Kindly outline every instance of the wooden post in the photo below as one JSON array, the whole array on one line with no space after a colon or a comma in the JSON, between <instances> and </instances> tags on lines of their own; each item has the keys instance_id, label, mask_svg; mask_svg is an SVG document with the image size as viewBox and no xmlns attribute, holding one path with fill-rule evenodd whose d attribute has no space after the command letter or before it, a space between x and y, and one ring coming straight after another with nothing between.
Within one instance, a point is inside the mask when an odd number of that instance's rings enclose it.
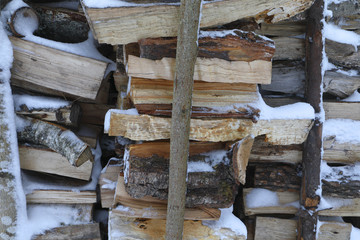
<instances>
[{"instance_id":1,"label":"wooden post","mask_svg":"<svg viewBox=\"0 0 360 240\"><path fill-rule=\"evenodd\" d=\"M297 237L298 240L316 240L316 233L318 217L316 210L320 200L320 196L316 192L320 185L320 167L321 159L322 137L322 120L317 118L304 145L303 158L303 174L302 185L300 195L300 202L301 206L299 212L298 236ZM306 78L307 82L306 89L306 99L314 108L316 113L320 113L322 101L321 102L322 94L321 90L322 80L322 72L321 65L323 57L323 46L322 31L323 25L321 21L323 19L324 1L322 0L316 0L314 4L309 11L306 36Z\"/></svg>"},{"instance_id":2,"label":"wooden post","mask_svg":"<svg viewBox=\"0 0 360 240\"><path fill-rule=\"evenodd\" d=\"M180 10L180 24L178 30L178 34L176 60L176 72L174 86L171 132L170 145L169 191L166 230L166 240L182 240L186 188L187 162L189 151L190 120L193 84L194 67L197 55L198 48L197 44L199 27L199 19L201 8L201 0L191 1L193 0L182 0Z\"/></svg>"}]
</instances>

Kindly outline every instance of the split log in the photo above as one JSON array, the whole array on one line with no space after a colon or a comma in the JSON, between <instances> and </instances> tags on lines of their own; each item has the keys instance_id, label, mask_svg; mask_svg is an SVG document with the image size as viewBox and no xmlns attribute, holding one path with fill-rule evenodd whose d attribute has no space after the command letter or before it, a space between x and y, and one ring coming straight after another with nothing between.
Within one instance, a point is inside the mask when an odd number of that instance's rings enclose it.
<instances>
[{"instance_id":1,"label":"split log","mask_svg":"<svg viewBox=\"0 0 360 240\"><path fill-rule=\"evenodd\" d=\"M324 137L323 143L323 147L324 151L323 159L329 163L354 163L359 161L360 157L360 144L352 143L345 143L337 141L335 137L333 136L327 136L329 137Z\"/></svg>"},{"instance_id":2,"label":"split log","mask_svg":"<svg viewBox=\"0 0 360 240\"><path fill-rule=\"evenodd\" d=\"M106 70L108 63L90 58L85 57L66 52L14 37L9 37L14 47L14 61L12 69L12 80L19 82L15 85L22 87L29 83L36 86L40 86L49 89L62 92L81 97L94 100L96 98Z\"/></svg>"},{"instance_id":3,"label":"split log","mask_svg":"<svg viewBox=\"0 0 360 240\"><path fill-rule=\"evenodd\" d=\"M46 146L59 153L66 158L72 165L77 167L83 165L87 160L93 161L92 153L90 147L79 139L74 133L59 126L34 119L32 120L22 119L19 121L24 121L25 125L23 129L18 129L18 137L20 141L30 142Z\"/></svg>"},{"instance_id":4,"label":"split log","mask_svg":"<svg viewBox=\"0 0 360 240\"><path fill-rule=\"evenodd\" d=\"M26 199L27 203L32 204L92 204L96 203L96 191L80 191L78 192L70 190L34 190L34 191L26 195Z\"/></svg>"},{"instance_id":5,"label":"split log","mask_svg":"<svg viewBox=\"0 0 360 240\"><path fill-rule=\"evenodd\" d=\"M275 53L273 59L274 60L300 60L305 58L305 44L304 39L299 38L281 37L276 37L271 39L275 42Z\"/></svg>"},{"instance_id":6,"label":"split log","mask_svg":"<svg viewBox=\"0 0 360 240\"><path fill-rule=\"evenodd\" d=\"M227 150L221 150L213 151L224 145L220 143L195 143L191 144L188 163L188 174L186 200L186 207L202 206L216 208L223 208L230 207L233 203L237 190L237 186L235 182L231 159L227 157ZM129 145L124 159L125 165L124 175L125 175L126 190L133 198L141 198L146 196L150 196L164 200L168 198L170 145L168 142L153 142L148 143Z\"/></svg>"},{"instance_id":7,"label":"split log","mask_svg":"<svg viewBox=\"0 0 360 240\"><path fill-rule=\"evenodd\" d=\"M115 213L119 216L137 218L163 219L167 219L167 200L161 200L151 197L147 196L137 199L133 198L126 192L126 188L123 176L119 176L116 187L116 191L114 197L113 195L115 205L113 206L119 205L115 208L114 206L111 211ZM191 208L185 208L184 219L189 220L215 220L219 219L221 212L220 210L212 208L208 208L203 206Z\"/></svg>"},{"instance_id":8,"label":"split log","mask_svg":"<svg viewBox=\"0 0 360 240\"><path fill-rule=\"evenodd\" d=\"M323 105L326 119L333 119L340 118L356 120L360 120L360 102L324 102Z\"/></svg>"},{"instance_id":9,"label":"split log","mask_svg":"<svg viewBox=\"0 0 360 240\"><path fill-rule=\"evenodd\" d=\"M130 6L123 7L101 8L92 7L91 5L87 6L83 1L81 1L86 16L89 21L90 26L95 36L100 43L108 43L113 45L120 44L124 44L132 42L136 42L140 39L152 37L168 37L177 35L177 29L173 27L179 22L179 4L161 4L141 5L134 1L130 2ZM205 2L202 9L202 17L200 23L200 27L216 26L235 21L242 18L255 17L257 22L265 22L274 23L289 18L309 8L313 2L309 0L305 1L290 1L286 0L280 1L269 1L264 4L259 4L252 1L241 2L241 4L235 0L227 1L215 1Z\"/></svg>"},{"instance_id":10,"label":"split log","mask_svg":"<svg viewBox=\"0 0 360 240\"><path fill-rule=\"evenodd\" d=\"M115 195L115 191L118 179L120 172L122 172L122 166L116 161L109 160L108 164L107 164L105 172L102 172L99 179L100 191L101 204L102 208L110 208L115 205L114 202Z\"/></svg>"},{"instance_id":11,"label":"split log","mask_svg":"<svg viewBox=\"0 0 360 240\"><path fill-rule=\"evenodd\" d=\"M22 169L53 174L84 180L89 181L90 179L93 166L92 162L88 161L79 167L75 167L71 165L67 159L60 154L46 148L38 146L19 146L20 165Z\"/></svg>"},{"instance_id":12,"label":"split log","mask_svg":"<svg viewBox=\"0 0 360 240\"><path fill-rule=\"evenodd\" d=\"M358 76L350 76L334 71L326 71L324 78L323 84L324 86L324 92L326 92L341 98L344 98L349 96L353 94L356 90L360 88L360 77Z\"/></svg>"},{"instance_id":13,"label":"split log","mask_svg":"<svg viewBox=\"0 0 360 240\"><path fill-rule=\"evenodd\" d=\"M229 119L209 120L191 119L190 134L190 140L203 141L210 141L214 142L221 141L235 141L243 138L251 134L255 136L262 135L266 135L267 141L277 145L282 145L299 144L305 141L309 130L312 125L312 119L291 119L283 120L279 119L267 120L260 120L254 124L251 120L245 119ZM109 136L122 136L134 140L147 140L145 141L164 139L169 139L170 135L170 124L171 120L167 118L154 117L147 115L132 115L122 114L114 112L110 112L110 120L108 132Z\"/></svg>"},{"instance_id":14,"label":"split log","mask_svg":"<svg viewBox=\"0 0 360 240\"><path fill-rule=\"evenodd\" d=\"M230 61L213 58L197 58L195 65L194 75L193 79L209 82L240 83L254 83L269 84L271 81L271 61L255 60L250 62L242 61ZM175 58L163 58L160 60L152 60L129 55L127 72L129 76L142 78L174 80L175 72Z\"/></svg>"},{"instance_id":15,"label":"split log","mask_svg":"<svg viewBox=\"0 0 360 240\"><path fill-rule=\"evenodd\" d=\"M59 42L73 43L77 43L82 42L88 39L88 33L90 29L87 23L86 17L81 13L68 9L47 7L36 4L31 5L39 17L40 21L39 27L35 33L35 35L49 39Z\"/></svg>"},{"instance_id":16,"label":"split log","mask_svg":"<svg viewBox=\"0 0 360 240\"><path fill-rule=\"evenodd\" d=\"M262 84L261 87L262 90L277 92L287 93L294 94L302 96L304 95L305 87L305 63L302 61L276 61L273 63L271 84Z\"/></svg>"},{"instance_id":17,"label":"split log","mask_svg":"<svg viewBox=\"0 0 360 240\"><path fill-rule=\"evenodd\" d=\"M11 19L9 24L11 32L12 32L14 36L19 37L23 37L28 34L32 34L39 26L39 18L37 14L32 8L28 7L22 7L20 8L19 8L12 14ZM28 27L23 27L23 22L26 22Z\"/></svg>"},{"instance_id":18,"label":"split log","mask_svg":"<svg viewBox=\"0 0 360 240\"><path fill-rule=\"evenodd\" d=\"M326 40L325 48L326 54L328 57L330 62L338 66L339 66L352 69L360 69L359 61L358 61L360 57L360 53L357 50L353 45L340 43L334 41L328 40Z\"/></svg>"},{"instance_id":19,"label":"split log","mask_svg":"<svg viewBox=\"0 0 360 240\"><path fill-rule=\"evenodd\" d=\"M110 210L109 217L109 237L113 240L120 240L125 238L140 239L165 239L166 220L156 219L147 219L131 218L120 216L116 213ZM221 239L222 236L224 239L241 240L246 240L245 236L239 235L230 229L225 227L219 229L211 228L200 221L185 220L184 223L183 239L186 240L196 239L213 240Z\"/></svg>"},{"instance_id":20,"label":"split log","mask_svg":"<svg viewBox=\"0 0 360 240\"><path fill-rule=\"evenodd\" d=\"M50 239L65 240L71 239L72 240L101 240L99 223L88 223L90 224L73 225L54 228L50 230L45 231L43 234L34 236L31 238L34 240L46 240Z\"/></svg>"},{"instance_id":21,"label":"split log","mask_svg":"<svg viewBox=\"0 0 360 240\"><path fill-rule=\"evenodd\" d=\"M79 104L82 110L82 114L80 119L80 123L85 124L100 125L104 125L104 121L106 112L115 106L111 105L88 103L80 102Z\"/></svg>"},{"instance_id":22,"label":"split log","mask_svg":"<svg viewBox=\"0 0 360 240\"><path fill-rule=\"evenodd\" d=\"M258 34L269 36L278 37L294 37L299 36L305 34L306 30L306 22L304 21L295 21L297 22L291 21L280 21L282 22L272 23L261 23L260 27L261 28L255 31Z\"/></svg>"},{"instance_id":23,"label":"split log","mask_svg":"<svg viewBox=\"0 0 360 240\"><path fill-rule=\"evenodd\" d=\"M275 240L296 239L297 235L297 224L296 220L265 217L256 217L256 223L255 240ZM350 237L352 229L352 225L347 223L341 222L321 222L317 239L320 240L350 240Z\"/></svg>"},{"instance_id":24,"label":"split log","mask_svg":"<svg viewBox=\"0 0 360 240\"><path fill-rule=\"evenodd\" d=\"M254 136L251 135L246 137L240 141L234 144L233 149L233 155L232 159L235 178L237 184L240 185L240 183L244 185L245 184L246 174L246 168L248 164L249 159L251 150L254 142Z\"/></svg>"},{"instance_id":25,"label":"split log","mask_svg":"<svg viewBox=\"0 0 360 240\"><path fill-rule=\"evenodd\" d=\"M237 83L215 83L196 81L194 83L192 98L192 116L199 118L202 117L222 117L255 118L258 114L259 110L248 105L255 102L260 98L257 92L257 85L253 84ZM130 98L139 112L140 114L165 115L171 115L172 104L173 100L173 81L157 79L143 79L132 77L131 81Z\"/></svg>"},{"instance_id":26,"label":"split log","mask_svg":"<svg viewBox=\"0 0 360 240\"><path fill-rule=\"evenodd\" d=\"M229 61L245 61L249 62L257 60L271 61L275 51L275 45L271 40L258 35L252 32L246 32L235 29L236 30L210 31L200 31L198 42L198 52L197 57L202 58L212 58L221 59ZM160 60L165 57L168 58L176 58L177 37L173 38L151 38L143 39L138 41L140 50L140 57L153 60Z\"/></svg>"},{"instance_id":27,"label":"split log","mask_svg":"<svg viewBox=\"0 0 360 240\"><path fill-rule=\"evenodd\" d=\"M46 109L42 108L30 108L24 104L20 106L20 109L16 111L16 114L20 115L34 118L50 122L55 122L59 124L69 125L70 126L78 126L79 121L81 114L81 109L79 105L75 103L69 103L69 105L57 109L53 108Z\"/></svg>"}]
</instances>

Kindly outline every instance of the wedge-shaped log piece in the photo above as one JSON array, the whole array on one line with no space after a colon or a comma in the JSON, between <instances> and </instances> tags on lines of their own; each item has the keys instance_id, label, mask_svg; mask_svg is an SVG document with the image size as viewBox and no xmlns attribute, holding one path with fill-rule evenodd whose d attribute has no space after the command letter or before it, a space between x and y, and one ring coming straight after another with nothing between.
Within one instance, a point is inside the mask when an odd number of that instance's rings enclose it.
<instances>
[{"instance_id":1,"label":"wedge-shaped log piece","mask_svg":"<svg viewBox=\"0 0 360 240\"><path fill-rule=\"evenodd\" d=\"M200 31L198 42L199 46L198 54L197 56L201 58L216 58L231 61L245 61L250 62L256 60L260 60L271 61L275 51L275 44L269 39L251 32L247 32L235 29L236 30L212 31ZM164 57L171 58L176 58L177 37L173 38L151 38L143 39L138 41L140 50L140 57L155 60L159 60Z\"/></svg>"},{"instance_id":2,"label":"wedge-shaped log piece","mask_svg":"<svg viewBox=\"0 0 360 240\"><path fill-rule=\"evenodd\" d=\"M299 144L304 142L313 123L311 119L287 119L259 120L256 124L248 119L229 119L207 120L191 119L190 134L190 140L218 142L219 141L234 141L239 140L251 134L255 136L266 135L267 141L274 144L279 145ZM167 118L154 117L147 115L132 115L122 114L111 110L109 118L109 128L106 129L110 136L122 136L134 140L144 140L149 141L153 140L166 139L170 139L170 127L171 119Z\"/></svg>"},{"instance_id":3,"label":"wedge-shaped log piece","mask_svg":"<svg viewBox=\"0 0 360 240\"><path fill-rule=\"evenodd\" d=\"M83 8L93 32L100 43L119 44L124 44L137 41L140 39L152 37L163 37L176 36L178 30L174 27L179 23L179 4L170 3L166 5L166 1L160 2L156 2L162 4L137 4L137 1L130 2L127 6L121 5L117 5L120 7L104 8L96 8L96 5L86 4L86 1L82 0ZM225 1L205 1L202 7L202 15L200 23L200 27L216 26L235 21L242 18L255 17L258 22L266 21L273 23L289 18L309 8L313 2L309 0L304 1L274 0L259 3L250 0L239 2L236 0L227 0Z\"/></svg>"},{"instance_id":4,"label":"wedge-shaped log piece","mask_svg":"<svg viewBox=\"0 0 360 240\"><path fill-rule=\"evenodd\" d=\"M354 68L359 70L360 68L359 57L360 59L360 54L357 50L353 45L340 43L334 41L328 40L326 40L325 50L330 62L331 62L338 66L349 68Z\"/></svg>"},{"instance_id":5,"label":"wedge-shaped log piece","mask_svg":"<svg viewBox=\"0 0 360 240\"><path fill-rule=\"evenodd\" d=\"M255 60L250 62L242 61L230 61L213 58L197 58L195 65L195 67L193 79L209 82L240 83L267 84L271 84L271 71L272 65L271 61L259 60ZM174 80L175 70L175 58L163 58L160 60L152 60L129 55L128 62L128 75L134 77L153 79L159 79Z\"/></svg>"},{"instance_id":6,"label":"wedge-shaped log piece","mask_svg":"<svg viewBox=\"0 0 360 240\"><path fill-rule=\"evenodd\" d=\"M23 128L17 129L18 133L18 137L20 141L29 142L37 144L46 146L59 153L63 156L73 165L77 167L82 165L87 161L93 161L93 158L91 150L89 146L78 138L73 132L62 127L39 120L35 119L30 120L28 119L18 119L23 124Z\"/></svg>"},{"instance_id":7,"label":"wedge-shaped log piece","mask_svg":"<svg viewBox=\"0 0 360 240\"><path fill-rule=\"evenodd\" d=\"M93 59L69 53L18 38L10 37L14 50L14 61L12 69L12 78L19 82L29 83L50 89L85 98L95 100L105 73L108 63Z\"/></svg>"},{"instance_id":8,"label":"wedge-shaped log piece","mask_svg":"<svg viewBox=\"0 0 360 240\"><path fill-rule=\"evenodd\" d=\"M22 169L54 174L74 178L88 181L90 180L93 164L91 161L88 161L79 167L76 167L70 164L66 158L60 154L49 149L39 146L19 146L20 165Z\"/></svg>"},{"instance_id":9,"label":"wedge-shaped log piece","mask_svg":"<svg viewBox=\"0 0 360 240\"><path fill-rule=\"evenodd\" d=\"M239 83L212 83L199 81L195 81L192 99L192 117L230 117L253 118L258 115L259 110L248 104L256 102L259 98L257 91L257 85L253 84ZM130 97L135 106L140 113L155 115L171 115L173 96L173 81L158 79L145 79L132 77L131 82Z\"/></svg>"},{"instance_id":10,"label":"wedge-shaped log piece","mask_svg":"<svg viewBox=\"0 0 360 240\"><path fill-rule=\"evenodd\" d=\"M65 240L101 240L99 223L88 223L90 224L72 225L59 227L48 230L43 233L44 234L33 236L32 239L35 240L46 240L50 239Z\"/></svg>"},{"instance_id":11,"label":"wedge-shaped log piece","mask_svg":"<svg viewBox=\"0 0 360 240\"><path fill-rule=\"evenodd\" d=\"M225 149L223 143L199 143L195 142L190 145L188 167L188 173L186 203L186 207L193 207L202 206L214 208L226 208L232 206L238 187L235 181L231 158ZM141 198L149 196L164 200L168 198L169 174L170 142L151 142L141 144L129 145L124 159L125 165L124 173L126 186L126 190L133 198Z\"/></svg>"},{"instance_id":12,"label":"wedge-shaped log piece","mask_svg":"<svg viewBox=\"0 0 360 240\"><path fill-rule=\"evenodd\" d=\"M325 112L325 115L326 119L334 119L339 118L356 120L360 120L360 102L324 102L323 104Z\"/></svg>"},{"instance_id":13,"label":"wedge-shaped log piece","mask_svg":"<svg viewBox=\"0 0 360 240\"><path fill-rule=\"evenodd\" d=\"M354 163L359 161L360 157L360 144L356 143L346 142L344 143L337 140L336 141L336 137L332 136L326 136L328 137L324 137L323 146L324 150L324 154L323 158L326 162L331 163Z\"/></svg>"},{"instance_id":14,"label":"wedge-shaped log piece","mask_svg":"<svg viewBox=\"0 0 360 240\"><path fill-rule=\"evenodd\" d=\"M122 216L113 211L110 211L109 216L109 236L112 240L133 239L165 239L166 220L156 219L131 218ZM209 225L205 224L201 221L184 220L184 224L183 239L186 240L198 239L211 240L230 239L231 240L244 240L247 238L243 235L240 235L230 229L225 227L218 229L209 227ZM212 223L212 221L206 223Z\"/></svg>"},{"instance_id":15,"label":"wedge-shaped log piece","mask_svg":"<svg viewBox=\"0 0 360 240\"><path fill-rule=\"evenodd\" d=\"M359 88L360 88L360 76L350 76L343 74L339 72L331 71L326 71L324 78L323 85L324 83L324 92L326 92L338 97L343 98L347 97L351 95Z\"/></svg>"},{"instance_id":16,"label":"wedge-shaped log piece","mask_svg":"<svg viewBox=\"0 0 360 240\"><path fill-rule=\"evenodd\" d=\"M120 172L122 172L122 166L116 161L109 160L108 164L107 164L105 172L102 172L99 179L100 190L101 204L102 208L109 208L115 205L114 204L115 191L118 179Z\"/></svg>"},{"instance_id":17,"label":"wedge-shaped log piece","mask_svg":"<svg viewBox=\"0 0 360 240\"><path fill-rule=\"evenodd\" d=\"M156 219L166 219L167 205L167 200L160 200L152 197L146 196L139 199L132 198L126 191L125 187L124 178L123 176L119 176L116 188L116 192L114 196L114 202L119 205L111 210L119 216L130 217L134 217ZM185 211L184 219L189 220L217 220L220 216L221 212L217 209L204 207L205 206L200 206L195 208L186 208Z\"/></svg>"},{"instance_id":18,"label":"wedge-shaped log piece","mask_svg":"<svg viewBox=\"0 0 360 240\"><path fill-rule=\"evenodd\" d=\"M255 236L254 240L285 240L296 239L297 235L297 221L290 219L285 219L266 217L256 217L256 223ZM352 229L352 225L348 223L340 222L321 222L318 232L317 240L350 240L351 233Z\"/></svg>"},{"instance_id":19,"label":"wedge-shaped log piece","mask_svg":"<svg viewBox=\"0 0 360 240\"><path fill-rule=\"evenodd\" d=\"M26 197L27 203L38 204L42 203L47 204L91 204L96 203L96 192L94 191L81 191L77 192L69 190L36 190L31 193L27 194Z\"/></svg>"},{"instance_id":20,"label":"wedge-shaped log piece","mask_svg":"<svg viewBox=\"0 0 360 240\"><path fill-rule=\"evenodd\" d=\"M254 141L254 135L250 135L234 144L233 149L233 156L232 158L235 177L236 182L239 184L245 184L246 174L246 170L248 163L251 151Z\"/></svg>"}]
</instances>

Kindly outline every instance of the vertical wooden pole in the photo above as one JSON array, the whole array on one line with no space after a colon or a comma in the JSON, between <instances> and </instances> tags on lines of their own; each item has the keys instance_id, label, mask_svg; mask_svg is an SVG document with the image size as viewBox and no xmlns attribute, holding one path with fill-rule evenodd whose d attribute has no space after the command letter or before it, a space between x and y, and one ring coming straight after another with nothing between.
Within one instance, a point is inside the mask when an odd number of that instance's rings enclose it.
<instances>
[{"instance_id":1,"label":"vertical wooden pole","mask_svg":"<svg viewBox=\"0 0 360 240\"><path fill-rule=\"evenodd\" d=\"M199 21L201 6L201 0L182 0L180 10L180 22L178 30L176 62L176 73L174 83L174 88L172 112L172 119L170 143L170 158L169 181L169 188L166 229L166 240L178 240L182 239L185 206L186 190L187 162L189 154L189 141L190 123L193 83L194 67L197 55L198 48L197 44L199 27Z\"/></svg>"},{"instance_id":2,"label":"vertical wooden pole","mask_svg":"<svg viewBox=\"0 0 360 240\"><path fill-rule=\"evenodd\" d=\"M310 131L309 135L304 145L303 156L303 174L301 191L300 196L300 202L301 206L299 211L298 234L297 240L316 240L316 233L318 217L316 209L320 201L320 196L318 196L316 192L320 185L320 168L321 160L322 138L322 122L316 117L314 126ZM306 92L306 99L314 108L316 113L320 113L321 109L322 99L321 84L322 86L322 72L321 65L323 57L323 42L322 35L323 23L321 22L323 18L324 2L323 0L316 0L315 2L309 11L306 36L306 77L307 81Z\"/></svg>"}]
</instances>

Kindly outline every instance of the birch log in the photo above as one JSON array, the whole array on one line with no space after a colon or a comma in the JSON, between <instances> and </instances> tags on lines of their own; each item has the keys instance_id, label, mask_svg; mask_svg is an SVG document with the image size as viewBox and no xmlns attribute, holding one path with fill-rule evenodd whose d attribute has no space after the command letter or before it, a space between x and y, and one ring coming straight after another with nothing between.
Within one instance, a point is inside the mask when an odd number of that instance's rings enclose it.
<instances>
[{"instance_id":1,"label":"birch log","mask_svg":"<svg viewBox=\"0 0 360 240\"><path fill-rule=\"evenodd\" d=\"M18 138L22 141L26 141L46 146L66 157L71 164L75 166L79 166L89 160L93 162L93 158L90 147L82 141L72 132L54 124L47 123L40 120L33 119L33 120L24 119L20 119L20 121L24 121L25 127L22 129L18 129Z\"/></svg>"}]
</instances>

